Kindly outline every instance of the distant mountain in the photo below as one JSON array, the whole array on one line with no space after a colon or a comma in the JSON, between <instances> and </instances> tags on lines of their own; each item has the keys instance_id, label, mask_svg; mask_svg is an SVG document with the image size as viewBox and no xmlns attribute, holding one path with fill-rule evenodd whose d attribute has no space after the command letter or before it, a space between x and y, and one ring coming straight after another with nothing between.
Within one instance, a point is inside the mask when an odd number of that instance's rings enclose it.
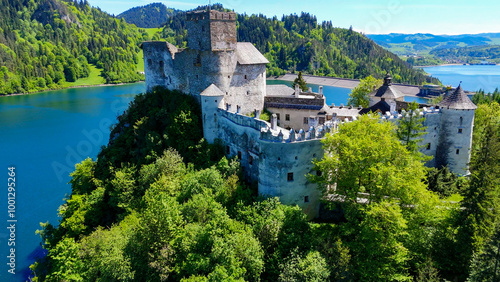
<instances>
[{"instance_id":1,"label":"distant mountain","mask_svg":"<svg viewBox=\"0 0 500 282\"><path fill-rule=\"evenodd\" d=\"M144 6L132 8L118 15L117 18L123 18L129 23L135 24L137 27L146 28L157 28L166 22L168 18L174 15L179 12L179 10L167 8L164 4L160 3L152 3Z\"/></svg>"},{"instance_id":2,"label":"distant mountain","mask_svg":"<svg viewBox=\"0 0 500 282\"><path fill-rule=\"evenodd\" d=\"M414 34L406 34L393 33L389 34L368 34L367 36L383 47L399 55L425 55L434 50L439 49L447 49L465 47L476 46L493 45L500 44L500 33L467 34L459 35L437 35L420 33Z\"/></svg>"}]
</instances>

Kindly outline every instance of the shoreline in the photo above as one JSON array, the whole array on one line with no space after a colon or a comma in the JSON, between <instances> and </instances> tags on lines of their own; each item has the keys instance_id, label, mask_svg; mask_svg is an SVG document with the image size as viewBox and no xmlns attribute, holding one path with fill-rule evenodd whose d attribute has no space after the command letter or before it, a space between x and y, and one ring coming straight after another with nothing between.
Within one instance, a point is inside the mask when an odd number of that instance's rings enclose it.
<instances>
[{"instance_id":1,"label":"shoreline","mask_svg":"<svg viewBox=\"0 0 500 282\"><path fill-rule=\"evenodd\" d=\"M143 82L146 82L142 80L143 81L132 82L128 83L108 84L104 84L86 85L82 85L65 87L61 88L49 89L33 92L24 93L20 93L4 94L0 95L0 97L18 96L27 95L38 94L51 91L63 90L68 89L81 88L98 87L117 86L131 84Z\"/></svg>"},{"instance_id":2,"label":"shoreline","mask_svg":"<svg viewBox=\"0 0 500 282\"><path fill-rule=\"evenodd\" d=\"M447 64L441 64L435 65L419 66L412 66L415 68L421 68L432 67L447 66L455 66L462 65L464 64L454 63L449 63Z\"/></svg>"}]
</instances>

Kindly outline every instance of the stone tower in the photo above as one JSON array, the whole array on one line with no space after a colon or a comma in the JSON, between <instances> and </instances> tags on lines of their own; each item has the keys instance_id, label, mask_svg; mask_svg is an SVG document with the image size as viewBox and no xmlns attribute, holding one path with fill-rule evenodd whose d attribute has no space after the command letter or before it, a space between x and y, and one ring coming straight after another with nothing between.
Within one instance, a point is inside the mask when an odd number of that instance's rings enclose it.
<instances>
[{"instance_id":1,"label":"stone tower","mask_svg":"<svg viewBox=\"0 0 500 282\"><path fill-rule=\"evenodd\" d=\"M451 171L460 174L468 174L468 166L470 159L475 110L477 107L464 92L460 85L453 93L445 95L443 100L438 104L442 112L440 129L439 134L438 146L436 149L436 167L447 164Z\"/></svg>"},{"instance_id":2,"label":"stone tower","mask_svg":"<svg viewBox=\"0 0 500 282\"><path fill-rule=\"evenodd\" d=\"M196 11L187 14L188 46L190 49L202 51L220 51L235 50L237 41L236 26L236 14L233 12L221 12L209 10L210 11Z\"/></svg>"}]
</instances>

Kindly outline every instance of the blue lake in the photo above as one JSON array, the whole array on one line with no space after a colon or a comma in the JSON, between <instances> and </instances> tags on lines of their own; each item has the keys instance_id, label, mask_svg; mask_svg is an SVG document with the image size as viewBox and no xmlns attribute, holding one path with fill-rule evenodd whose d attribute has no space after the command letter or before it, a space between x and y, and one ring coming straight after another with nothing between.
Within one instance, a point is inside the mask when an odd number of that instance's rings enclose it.
<instances>
[{"instance_id":1,"label":"blue lake","mask_svg":"<svg viewBox=\"0 0 500 282\"><path fill-rule=\"evenodd\" d=\"M69 173L74 170L74 165L89 156L95 158L101 146L108 143L110 125L116 122L116 117L124 111L135 95L145 91L145 83L127 85L71 89L20 96L0 97L0 187L4 188L0 193L0 266L0 281L25 281L30 272L28 268L43 252L40 246L40 237L34 233L40 227L39 223L48 221L54 224L58 224L57 209L63 202L64 197L71 192L69 181ZM17 220L15 233L16 276L8 273L7 259L9 248L6 243L9 235L7 228L7 175L9 166L14 166L16 170L16 210L15 215Z\"/></svg>"},{"instance_id":2,"label":"blue lake","mask_svg":"<svg viewBox=\"0 0 500 282\"><path fill-rule=\"evenodd\" d=\"M466 90L471 91L475 91L482 89L488 92L493 92L497 87L500 88L500 65L451 65L449 66L441 66L423 67L424 71L437 78L440 79L443 84L455 87L462 81L462 87Z\"/></svg>"}]
</instances>

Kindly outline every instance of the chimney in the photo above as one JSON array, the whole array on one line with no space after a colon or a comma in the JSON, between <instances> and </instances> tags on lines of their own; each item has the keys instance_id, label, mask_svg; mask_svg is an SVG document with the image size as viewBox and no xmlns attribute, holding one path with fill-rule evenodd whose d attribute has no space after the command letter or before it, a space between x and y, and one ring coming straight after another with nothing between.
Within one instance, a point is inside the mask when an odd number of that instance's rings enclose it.
<instances>
[{"instance_id":1,"label":"chimney","mask_svg":"<svg viewBox=\"0 0 500 282\"><path fill-rule=\"evenodd\" d=\"M258 119L260 115L260 111L256 109L254 111L254 116L257 120Z\"/></svg>"},{"instance_id":2,"label":"chimney","mask_svg":"<svg viewBox=\"0 0 500 282\"><path fill-rule=\"evenodd\" d=\"M277 130L277 116L276 114L272 114L271 117L271 129L273 130Z\"/></svg>"},{"instance_id":3,"label":"chimney","mask_svg":"<svg viewBox=\"0 0 500 282\"><path fill-rule=\"evenodd\" d=\"M323 86L319 86L319 95L322 96L323 96Z\"/></svg>"},{"instance_id":4,"label":"chimney","mask_svg":"<svg viewBox=\"0 0 500 282\"><path fill-rule=\"evenodd\" d=\"M300 92L300 88L298 84L295 85L295 89L294 96L296 96L298 99Z\"/></svg>"}]
</instances>

